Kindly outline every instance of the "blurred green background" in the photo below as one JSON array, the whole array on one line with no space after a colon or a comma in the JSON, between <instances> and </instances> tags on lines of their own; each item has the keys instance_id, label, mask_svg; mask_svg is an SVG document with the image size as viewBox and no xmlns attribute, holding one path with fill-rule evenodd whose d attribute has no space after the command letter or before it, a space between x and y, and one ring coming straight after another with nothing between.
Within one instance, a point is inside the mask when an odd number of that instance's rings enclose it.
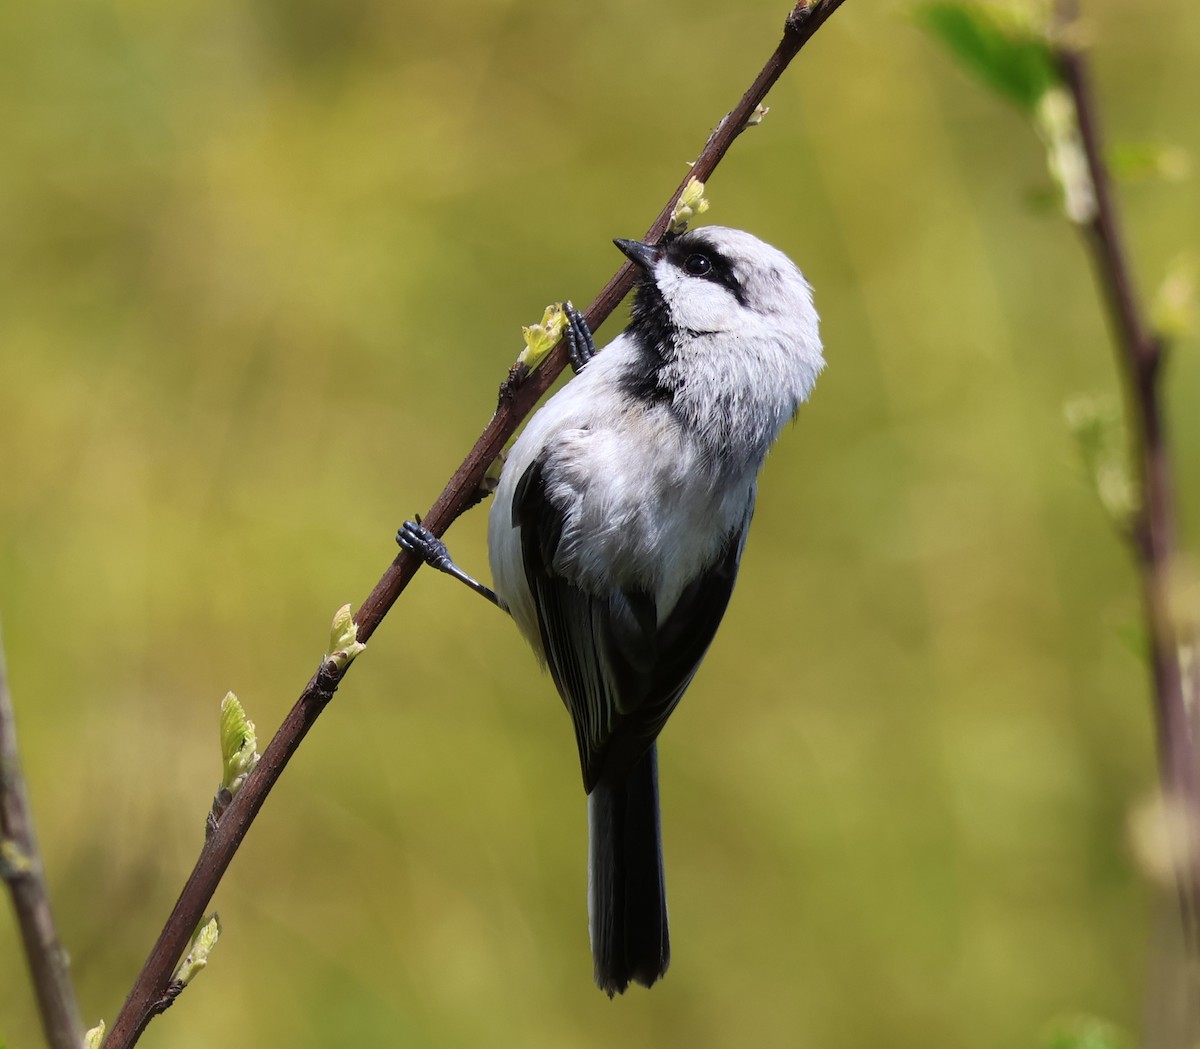
<instances>
[{"instance_id":1,"label":"blurred green background","mask_svg":"<svg viewBox=\"0 0 1200 1049\"><path fill-rule=\"evenodd\" d=\"M713 652L665 734L661 761L674 964L662 986L611 1003L592 987L585 917L585 811L572 735L559 701L509 623L464 589L423 572L382 627L272 796L215 899L226 930L209 968L145 1037L144 1046L272 1045L559 1046L1033 1046L1056 1016L1090 1011L1137 1033L1146 1003L1158 902L1129 848L1128 818L1156 781L1145 673L1129 642L1139 617L1132 567L1077 469L1061 406L1072 393L1115 390L1111 354L1085 256L1065 222L1029 203L1048 182L1039 145L1018 113L976 86L892 3L854 0L828 24L774 92L766 124L742 139L710 184L713 221L754 230L792 254L814 283L830 363L813 399L769 460L740 584ZM56 906L88 1020L112 1019L195 857L218 774L217 703L232 688L268 737L317 663L336 607L362 599L392 556L395 526L429 504L486 421L519 335L551 299L588 301L621 260L608 238L639 235L777 40L786 1L565 4L536 0L420 4L365 0L44 0L0 5L0 607L25 763ZM1173 143L1200 157L1195 91L1200 9L1184 0L1088 0L1095 73L1110 140ZM1200 229L1195 183L1126 186L1121 199L1141 284L1149 291ZM1196 549L1200 363L1194 339L1180 346L1169 377L1184 537ZM23 1049L41 1041L8 905L0 907L0 1037ZM486 576L485 512L474 511L450 532L460 562Z\"/></svg>"}]
</instances>

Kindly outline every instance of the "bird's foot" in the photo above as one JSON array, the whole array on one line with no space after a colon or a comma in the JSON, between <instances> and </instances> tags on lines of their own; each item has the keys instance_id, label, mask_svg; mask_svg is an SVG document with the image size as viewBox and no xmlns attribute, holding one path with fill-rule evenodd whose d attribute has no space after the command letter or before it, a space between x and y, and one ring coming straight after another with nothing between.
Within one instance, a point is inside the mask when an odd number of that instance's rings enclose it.
<instances>
[{"instance_id":1,"label":"bird's foot","mask_svg":"<svg viewBox=\"0 0 1200 1049\"><path fill-rule=\"evenodd\" d=\"M396 541L403 548L431 567L444 572L455 565L445 544L417 520L407 520L397 532Z\"/></svg>"},{"instance_id":2,"label":"bird's foot","mask_svg":"<svg viewBox=\"0 0 1200 1049\"><path fill-rule=\"evenodd\" d=\"M567 320L566 334L568 358L574 371L577 375L597 353L593 335L585 318L574 306L571 302L567 300L563 307Z\"/></svg>"}]
</instances>

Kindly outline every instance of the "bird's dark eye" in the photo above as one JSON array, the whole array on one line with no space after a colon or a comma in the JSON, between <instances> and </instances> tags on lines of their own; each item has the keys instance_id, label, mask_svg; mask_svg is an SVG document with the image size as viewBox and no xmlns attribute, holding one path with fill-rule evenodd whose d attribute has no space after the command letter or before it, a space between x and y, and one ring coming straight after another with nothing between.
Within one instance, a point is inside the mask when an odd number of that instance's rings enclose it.
<instances>
[{"instance_id":1,"label":"bird's dark eye","mask_svg":"<svg viewBox=\"0 0 1200 1049\"><path fill-rule=\"evenodd\" d=\"M704 276L710 273L712 269L712 262L705 254L696 253L689 256L685 262L685 269L689 274L697 276Z\"/></svg>"}]
</instances>

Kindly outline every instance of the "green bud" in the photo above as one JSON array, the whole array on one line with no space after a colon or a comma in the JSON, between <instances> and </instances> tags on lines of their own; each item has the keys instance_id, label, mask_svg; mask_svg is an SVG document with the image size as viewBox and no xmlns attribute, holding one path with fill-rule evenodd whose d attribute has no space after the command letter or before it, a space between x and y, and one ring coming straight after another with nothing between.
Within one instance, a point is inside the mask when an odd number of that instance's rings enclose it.
<instances>
[{"instance_id":1,"label":"green bud","mask_svg":"<svg viewBox=\"0 0 1200 1049\"><path fill-rule=\"evenodd\" d=\"M106 1032L106 1026L103 1020L100 1020L98 1024L86 1032L84 1042L85 1049L100 1049Z\"/></svg>"},{"instance_id":2,"label":"green bud","mask_svg":"<svg viewBox=\"0 0 1200 1049\"><path fill-rule=\"evenodd\" d=\"M358 626L354 621L350 604L345 604L335 614L332 624L329 647L324 660L333 663L340 669L344 669L365 649L366 645L357 641Z\"/></svg>"},{"instance_id":3,"label":"green bud","mask_svg":"<svg viewBox=\"0 0 1200 1049\"><path fill-rule=\"evenodd\" d=\"M685 186L673 209L668 228L668 232L677 234L683 232L692 218L707 211L710 205L708 200L703 196L705 187L704 183L692 176Z\"/></svg>"},{"instance_id":4,"label":"green bud","mask_svg":"<svg viewBox=\"0 0 1200 1049\"><path fill-rule=\"evenodd\" d=\"M745 122L745 127L749 127L758 126L769 112L771 108L759 103L755 109Z\"/></svg>"},{"instance_id":5,"label":"green bud","mask_svg":"<svg viewBox=\"0 0 1200 1049\"><path fill-rule=\"evenodd\" d=\"M188 953L175 971L173 979L185 986L208 964L208 959L220 936L221 928L218 916L214 914L204 921L193 936Z\"/></svg>"}]
</instances>

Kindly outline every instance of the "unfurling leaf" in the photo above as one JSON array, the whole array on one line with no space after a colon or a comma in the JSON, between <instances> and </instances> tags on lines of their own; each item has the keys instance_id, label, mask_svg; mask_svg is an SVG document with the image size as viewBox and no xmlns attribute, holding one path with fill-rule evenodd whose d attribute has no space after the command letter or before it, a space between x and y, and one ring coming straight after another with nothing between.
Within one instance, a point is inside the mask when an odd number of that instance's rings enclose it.
<instances>
[{"instance_id":1,"label":"unfurling leaf","mask_svg":"<svg viewBox=\"0 0 1200 1049\"><path fill-rule=\"evenodd\" d=\"M221 702L220 736L223 764L223 775L220 787L228 790L231 797L236 794L244 782L246 777L258 762L257 741L254 723L248 719L242 706L234 693L228 692Z\"/></svg>"},{"instance_id":2,"label":"unfurling leaf","mask_svg":"<svg viewBox=\"0 0 1200 1049\"><path fill-rule=\"evenodd\" d=\"M100 1049L103 1042L106 1031L106 1026L104 1021L100 1020L97 1025L86 1032L84 1038L84 1045L85 1049Z\"/></svg>"},{"instance_id":3,"label":"unfurling leaf","mask_svg":"<svg viewBox=\"0 0 1200 1049\"><path fill-rule=\"evenodd\" d=\"M542 363L559 342L566 326L566 316L561 303L552 303L546 307L540 323L522 327L522 335L526 345L517 360L518 367L523 366L526 372L532 372Z\"/></svg>"}]
</instances>

